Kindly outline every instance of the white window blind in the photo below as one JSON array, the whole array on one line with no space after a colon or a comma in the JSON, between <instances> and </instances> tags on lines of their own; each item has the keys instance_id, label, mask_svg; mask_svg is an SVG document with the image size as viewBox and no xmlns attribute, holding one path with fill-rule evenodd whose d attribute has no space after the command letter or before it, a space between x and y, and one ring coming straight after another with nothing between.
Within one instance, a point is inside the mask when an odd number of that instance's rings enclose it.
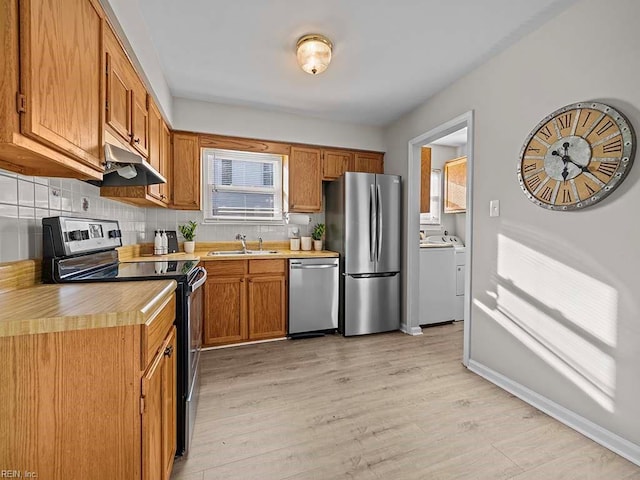
<instances>
[{"instance_id":1,"label":"white window blind","mask_svg":"<svg viewBox=\"0 0 640 480\"><path fill-rule=\"evenodd\" d=\"M441 225L442 193L442 171L434 168L431 172L431 188L430 209L430 213L420 213L420 224L435 225Z\"/></svg>"},{"instance_id":2,"label":"white window blind","mask_svg":"<svg viewBox=\"0 0 640 480\"><path fill-rule=\"evenodd\" d=\"M228 220L265 221L282 219L282 157L278 155L215 149L203 149L205 177L205 220Z\"/></svg>"}]
</instances>

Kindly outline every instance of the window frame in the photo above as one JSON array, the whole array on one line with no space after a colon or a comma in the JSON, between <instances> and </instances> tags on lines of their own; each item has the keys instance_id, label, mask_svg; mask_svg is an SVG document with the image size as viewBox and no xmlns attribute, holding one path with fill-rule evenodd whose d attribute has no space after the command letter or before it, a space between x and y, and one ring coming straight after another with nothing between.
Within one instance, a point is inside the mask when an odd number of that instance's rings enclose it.
<instances>
[{"instance_id":1,"label":"window frame","mask_svg":"<svg viewBox=\"0 0 640 480\"><path fill-rule=\"evenodd\" d=\"M283 155L272 153L267 153L215 148L202 148L201 159L203 167L203 223L226 224L284 224L285 203L284 178L285 159ZM275 217L246 217L246 209L242 215L213 215L211 191L214 186L210 174L214 167L208 163L213 161L208 158L212 154L220 153L223 159L261 163L270 162L274 164L273 187L240 187L221 185L215 187L219 191L223 191L243 193L271 193L275 194L274 207ZM276 165L279 170L275 173Z\"/></svg>"},{"instance_id":2,"label":"window frame","mask_svg":"<svg viewBox=\"0 0 640 480\"><path fill-rule=\"evenodd\" d=\"M430 201L430 209L429 213L420 213L420 225L428 225L432 227L442 227L442 219L443 211L442 207L443 201L443 173L441 169L431 169L431 176L430 180L431 184ZM437 219L434 219L434 212L437 212Z\"/></svg>"}]
</instances>

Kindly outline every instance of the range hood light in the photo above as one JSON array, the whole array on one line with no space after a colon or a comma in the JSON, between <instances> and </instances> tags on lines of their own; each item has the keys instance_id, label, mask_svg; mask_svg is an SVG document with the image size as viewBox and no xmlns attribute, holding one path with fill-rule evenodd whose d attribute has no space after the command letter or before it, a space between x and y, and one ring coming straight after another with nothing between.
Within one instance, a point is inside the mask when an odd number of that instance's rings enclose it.
<instances>
[{"instance_id":1,"label":"range hood light","mask_svg":"<svg viewBox=\"0 0 640 480\"><path fill-rule=\"evenodd\" d=\"M133 166L129 164L122 167L116 169L117 174L122 177L126 179L132 179L138 174L136 170Z\"/></svg>"}]
</instances>

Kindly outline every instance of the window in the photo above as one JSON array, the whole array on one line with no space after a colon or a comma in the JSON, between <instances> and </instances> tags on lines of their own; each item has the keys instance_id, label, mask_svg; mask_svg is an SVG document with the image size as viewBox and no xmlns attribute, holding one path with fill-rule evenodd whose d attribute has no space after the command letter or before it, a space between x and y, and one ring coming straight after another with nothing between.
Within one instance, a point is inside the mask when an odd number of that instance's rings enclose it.
<instances>
[{"instance_id":1,"label":"window","mask_svg":"<svg viewBox=\"0 0 640 480\"><path fill-rule=\"evenodd\" d=\"M282 157L278 155L215 149L203 149L204 176L205 206L204 220L217 221L225 220L260 221L282 221Z\"/></svg>"},{"instance_id":2,"label":"window","mask_svg":"<svg viewBox=\"0 0 640 480\"><path fill-rule=\"evenodd\" d=\"M431 172L431 192L429 213L420 213L420 224L436 225L440 225L441 221L442 185L442 171L434 168Z\"/></svg>"}]
</instances>

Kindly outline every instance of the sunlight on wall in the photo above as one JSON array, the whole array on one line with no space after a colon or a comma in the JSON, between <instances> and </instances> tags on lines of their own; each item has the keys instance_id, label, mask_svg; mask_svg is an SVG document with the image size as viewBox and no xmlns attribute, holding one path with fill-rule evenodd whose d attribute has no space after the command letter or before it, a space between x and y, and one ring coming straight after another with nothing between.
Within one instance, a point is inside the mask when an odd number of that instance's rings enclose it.
<instances>
[{"instance_id":1,"label":"sunlight on wall","mask_svg":"<svg viewBox=\"0 0 640 480\"><path fill-rule=\"evenodd\" d=\"M498 275L496 291L487 293L496 300L496 308L492 309L475 299L474 303L541 358L608 410L613 411L616 375L616 366L612 353L616 345L616 320L618 295L615 289L546 255L501 234L498 238Z\"/></svg>"}]
</instances>

